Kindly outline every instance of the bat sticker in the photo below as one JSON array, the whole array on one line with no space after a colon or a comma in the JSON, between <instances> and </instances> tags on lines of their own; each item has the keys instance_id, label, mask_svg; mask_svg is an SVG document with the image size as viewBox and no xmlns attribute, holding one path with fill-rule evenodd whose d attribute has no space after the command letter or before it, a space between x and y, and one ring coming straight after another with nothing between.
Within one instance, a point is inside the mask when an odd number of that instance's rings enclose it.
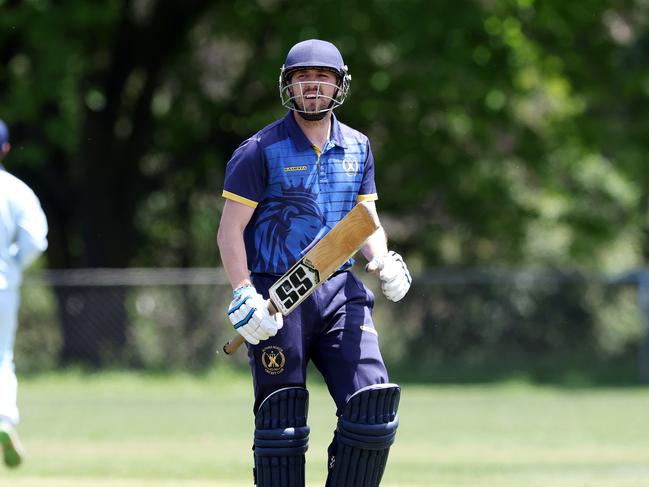
<instances>
[{"instance_id":1,"label":"bat sticker","mask_svg":"<svg viewBox=\"0 0 649 487\"><path fill-rule=\"evenodd\" d=\"M304 300L310 293L309 291L320 282L319 272L311 262L307 259L303 259L296 264L287 274L274 285L269 292L274 303L277 304L279 311L286 315L296 306Z\"/></svg>"}]
</instances>

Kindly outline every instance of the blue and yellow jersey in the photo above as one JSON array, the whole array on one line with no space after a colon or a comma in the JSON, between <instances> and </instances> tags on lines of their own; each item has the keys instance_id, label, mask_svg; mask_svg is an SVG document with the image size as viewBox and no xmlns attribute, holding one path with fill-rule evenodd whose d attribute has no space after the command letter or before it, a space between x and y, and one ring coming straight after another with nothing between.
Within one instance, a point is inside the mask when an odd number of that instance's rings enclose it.
<instances>
[{"instance_id":1,"label":"blue and yellow jersey","mask_svg":"<svg viewBox=\"0 0 649 487\"><path fill-rule=\"evenodd\" d=\"M254 213L244 233L248 263L251 272L282 274L305 253L311 243L321 238L360 201L372 201L377 199L374 177L374 162L368 139L365 135L341 123L332 115L331 137L323 149L313 146L300 129L291 111L286 116L267 126L240 145L227 164L223 196L254 208Z\"/></svg>"}]
</instances>

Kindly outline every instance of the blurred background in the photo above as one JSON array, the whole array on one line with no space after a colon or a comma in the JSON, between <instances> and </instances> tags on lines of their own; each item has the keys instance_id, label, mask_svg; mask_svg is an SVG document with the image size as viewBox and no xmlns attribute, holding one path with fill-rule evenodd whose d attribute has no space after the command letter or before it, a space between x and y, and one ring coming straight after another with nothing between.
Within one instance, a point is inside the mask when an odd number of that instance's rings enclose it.
<instances>
[{"instance_id":1,"label":"blurred background","mask_svg":"<svg viewBox=\"0 0 649 487\"><path fill-rule=\"evenodd\" d=\"M227 359L214 353L231 334L224 312L231 293L220 263L215 237L223 204L221 193L226 162L240 142L283 114L276 81L287 50L299 40L316 37L332 41L340 48L352 75L351 96L336 113L340 120L368 134L375 155L380 214L393 248L406 257L415 281L406 300L394 305L378 297L376 318L385 357L395 379L434 382L493 381L510 378L573 384L649 384L649 142L644 138L649 128L649 0L506 0L440 1L356 0L297 3L280 0L166 2L151 0L0 0L0 116L10 126L12 148L5 167L34 187L50 223L49 249L25 278L16 356L21 374L71 367L201 372L211 370ZM233 362L245 369L243 352Z\"/></svg>"}]
</instances>

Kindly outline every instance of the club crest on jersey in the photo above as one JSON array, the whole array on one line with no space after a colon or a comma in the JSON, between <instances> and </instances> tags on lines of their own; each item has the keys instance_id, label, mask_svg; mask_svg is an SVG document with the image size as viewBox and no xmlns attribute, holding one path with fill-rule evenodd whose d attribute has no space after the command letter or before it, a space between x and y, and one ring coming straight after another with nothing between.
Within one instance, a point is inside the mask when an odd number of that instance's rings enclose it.
<instances>
[{"instance_id":1,"label":"club crest on jersey","mask_svg":"<svg viewBox=\"0 0 649 487\"><path fill-rule=\"evenodd\" d=\"M282 348L274 346L267 346L262 349L261 361L264 368L265 372L271 375L277 375L283 372L286 361L286 359Z\"/></svg>"},{"instance_id":2,"label":"club crest on jersey","mask_svg":"<svg viewBox=\"0 0 649 487\"><path fill-rule=\"evenodd\" d=\"M343 169L347 175L352 176L356 175L359 170L359 162L349 157L345 157L342 162Z\"/></svg>"}]
</instances>

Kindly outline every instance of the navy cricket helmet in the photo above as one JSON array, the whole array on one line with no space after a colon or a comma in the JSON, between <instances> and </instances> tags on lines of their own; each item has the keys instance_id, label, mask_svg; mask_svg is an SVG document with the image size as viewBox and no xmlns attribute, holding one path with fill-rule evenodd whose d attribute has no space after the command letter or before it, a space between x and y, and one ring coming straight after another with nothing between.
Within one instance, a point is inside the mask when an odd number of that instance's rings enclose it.
<instances>
[{"instance_id":1,"label":"navy cricket helmet","mask_svg":"<svg viewBox=\"0 0 649 487\"><path fill-rule=\"evenodd\" d=\"M317 39L310 39L295 44L289 51L279 77L279 88L282 105L298 113L307 120L318 120L323 118L326 113L343 104L349 91L351 76L339 50L335 45L329 42ZM291 77L294 72L310 68L323 69L331 71L335 74L337 79L336 90L333 97L325 97L319 93L318 95L329 99L329 104L314 112L307 111L296 106L295 100L302 97L302 83L291 83ZM328 83L316 82L320 84L330 84Z\"/></svg>"}]
</instances>

